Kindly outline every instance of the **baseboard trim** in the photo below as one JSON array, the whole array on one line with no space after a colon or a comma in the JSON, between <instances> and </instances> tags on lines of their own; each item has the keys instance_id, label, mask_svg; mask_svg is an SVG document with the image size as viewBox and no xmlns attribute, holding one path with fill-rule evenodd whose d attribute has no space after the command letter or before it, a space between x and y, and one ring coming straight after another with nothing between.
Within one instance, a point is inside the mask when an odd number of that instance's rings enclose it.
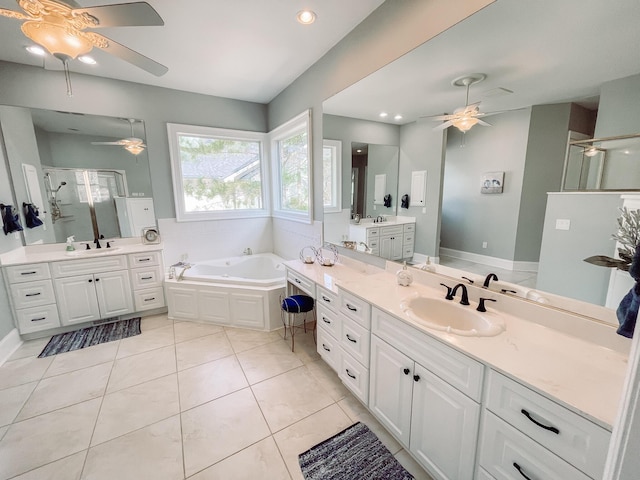
<instances>
[{"instance_id":1,"label":"baseboard trim","mask_svg":"<svg viewBox=\"0 0 640 480\"><path fill-rule=\"evenodd\" d=\"M478 254L441 247L440 250L440 255L448 256L459 259L473 262L512 271L517 271L538 272L538 262L528 262L514 261Z\"/></svg>"},{"instance_id":2,"label":"baseboard trim","mask_svg":"<svg viewBox=\"0 0 640 480\"><path fill-rule=\"evenodd\" d=\"M20 336L17 328L13 328L5 337L0 340L0 366L4 364L11 356L22 344L23 342Z\"/></svg>"}]
</instances>

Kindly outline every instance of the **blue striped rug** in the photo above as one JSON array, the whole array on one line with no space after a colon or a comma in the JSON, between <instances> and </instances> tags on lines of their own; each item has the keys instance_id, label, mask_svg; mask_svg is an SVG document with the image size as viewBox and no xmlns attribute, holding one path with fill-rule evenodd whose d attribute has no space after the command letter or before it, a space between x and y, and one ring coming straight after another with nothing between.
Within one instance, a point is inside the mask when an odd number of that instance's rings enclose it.
<instances>
[{"instance_id":1,"label":"blue striped rug","mask_svg":"<svg viewBox=\"0 0 640 480\"><path fill-rule=\"evenodd\" d=\"M404 469L391 453L365 424L359 422L304 452L299 455L299 462L304 478L310 480L411 480L415 478Z\"/></svg>"},{"instance_id":2,"label":"blue striped rug","mask_svg":"<svg viewBox=\"0 0 640 480\"><path fill-rule=\"evenodd\" d=\"M46 357L57 354L80 349L99 344L117 340L141 334L140 323L140 317L135 318L89 327L74 331L53 336L40 354L38 358Z\"/></svg>"}]
</instances>

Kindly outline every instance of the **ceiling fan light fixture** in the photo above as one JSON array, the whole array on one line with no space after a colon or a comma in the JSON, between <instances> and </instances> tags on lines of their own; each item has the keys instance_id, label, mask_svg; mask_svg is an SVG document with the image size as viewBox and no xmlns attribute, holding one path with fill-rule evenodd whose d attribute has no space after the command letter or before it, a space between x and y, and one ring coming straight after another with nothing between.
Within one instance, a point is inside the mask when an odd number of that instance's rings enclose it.
<instances>
[{"instance_id":1,"label":"ceiling fan light fixture","mask_svg":"<svg viewBox=\"0 0 640 480\"><path fill-rule=\"evenodd\" d=\"M39 56L44 56L46 55L46 51L41 46L37 45L31 45L24 48L30 53Z\"/></svg>"},{"instance_id":2,"label":"ceiling fan light fixture","mask_svg":"<svg viewBox=\"0 0 640 480\"><path fill-rule=\"evenodd\" d=\"M452 124L462 132L464 133L471 129L475 125L478 123L478 119L474 117L466 116L452 120Z\"/></svg>"},{"instance_id":3,"label":"ceiling fan light fixture","mask_svg":"<svg viewBox=\"0 0 640 480\"><path fill-rule=\"evenodd\" d=\"M129 152L134 155L138 155L144 151L144 147L141 145L135 144L131 144L133 145L126 145L124 148Z\"/></svg>"},{"instance_id":4,"label":"ceiling fan light fixture","mask_svg":"<svg viewBox=\"0 0 640 480\"><path fill-rule=\"evenodd\" d=\"M63 18L55 15L48 15L45 21L27 21L22 24L21 29L24 34L33 41L44 48L53 55L63 55L73 59L85 54L92 50L93 46L92 42L79 33L74 31Z\"/></svg>"},{"instance_id":5,"label":"ceiling fan light fixture","mask_svg":"<svg viewBox=\"0 0 640 480\"><path fill-rule=\"evenodd\" d=\"M95 65L97 64L96 60L92 57L86 55L82 55L78 57L78 59L79 61L88 65Z\"/></svg>"},{"instance_id":6,"label":"ceiling fan light fixture","mask_svg":"<svg viewBox=\"0 0 640 480\"><path fill-rule=\"evenodd\" d=\"M593 146L587 148L585 148L584 153L585 156L589 157L593 157L599 153L600 151L599 149Z\"/></svg>"}]
</instances>

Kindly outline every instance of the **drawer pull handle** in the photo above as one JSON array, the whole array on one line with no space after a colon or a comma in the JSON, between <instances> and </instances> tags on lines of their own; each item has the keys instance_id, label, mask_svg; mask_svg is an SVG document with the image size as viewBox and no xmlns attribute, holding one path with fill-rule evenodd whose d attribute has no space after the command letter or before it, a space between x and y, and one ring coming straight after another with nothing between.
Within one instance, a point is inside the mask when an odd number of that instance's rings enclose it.
<instances>
[{"instance_id":1,"label":"drawer pull handle","mask_svg":"<svg viewBox=\"0 0 640 480\"><path fill-rule=\"evenodd\" d=\"M353 379L356 379L357 377L350 373L349 369L345 369L346 372L349 377Z\"/></svg>"},{"instance_id":2,"label":"drawer pull handle","mask_svg":"<svg viewBox=\"0 0 640 480\"><path fill-rule=\"evenodd\" d=\"M146 262L151 260L151 258L141 258L143 259L138 259L138 262Z\"/></svg>"},{"instance_id":3,"label":"drawer pull handle","mask_svg":"<svg viewBox=\"0 0 640 480\"><path fill-rule=\"evenodd\" d=\"M141 277L141 280L149 280L153 278L152 276L147 276L149 277Z\"/></svg>"},{"instance_id":4,"label":"drawer pull handle","mask_svg":"<svg viewBox=\"0 0 640 480\"><path fill-rule=\"evenodd\" d=\"M521 413L536 425L544 429L552 432L556 434L560 433L558 429L556 427L550 426L545 425L535 420L526 409L521 409Z\"/></svg>"},{"instance_id":5,"label":"drawer pull handle","mask_svg":"<svg viewBox=\"0 0 640 480\"><path fill-rule=\"evenodd\" d=\"M347 302L346 306L350 311L354 311L354 312L358 310L356 309L358 308L354 307L348 303Z\"/></svg>"},{"instance_id":6,"label":"drawer pull handle","mask_svg":"<svg viewBox=\"0 0 640 480\"><path fill-rule=\"evenodd\" d=\"M302 282L298 279L296 277L295 281L296 283L301 284Z\"/></svg>"},{"instance_id":7,"label":"drawer pull handle","mask_svg":"<svg viewBox=\"0 0 640 480\"><path fill-rule=\"evenodd\" d=\"M346 338L350 341L354 343L357 343L357 340L352 338L349 334L346 334Z\"/></svg>"},{"instance_id":8,"label":"drawer pull handle","mask_svg":"<svg viewBox=\"0 0 640 480\"><path fill-rule=\"evenodd\" d=\"M323 343L322 345L323 349L327 351L328 352L329 352L332 350L329 348Z\"/></svg>"},{"instance_id":9,"label":"drawer pull handle","mask_svg":"<svg viewBox=\"0 0 640 480\"><path fill-rule=\"evenodd\" d=\"M42 317L38 318L34 318L30 320L33 322L39 321L46 320L46 317Z\"/></svg>"},{"instance_id":10,"label":"drawer pull handle","mask_svg":"<svg viewBox=\"0 0 640 480\"><path fill-rule=\"evenodd\" d=\"M326 302L331 303L331 299L323 295L322 294L322 299Z\"/></svg>"},{"instance_id":11,"label":"drawer pull handle","mask_svg":"<svg viewBox=\"0 0 640 480\"><path fill-rule=\"evenodd\" d=\"M525 478L527 480L533 480L523 472L522 467L520 467L518 463L514 462L513 465L515 469L519 472L521 476Z\"/></svg>"},{"instance_id":12,"label":"drawer pull handle","mask_svg":"<svg viewBox=\"0 0 640 480\"><path fill-rule=\"evenodd\" d=\"M410 369L409 368L405 368L404 367L403 372L405 375L409 375L410 371Z\"/></svg>"},{"instance_id":13,"label":"drawer pull handle","mask_svg":"<svg viewBox=\"0 0 640 480\"><path fill-rule=\"evenodd\" d=\"M413 378L415 382L418 382L420 380L420 376L418 375L414 375Z\"/></svg>"},{"instance_id":14,"label":"drawer pull handle","mask_svg":"<svg viewBox=\"0 0 640 480\"><path fill-rule=\"evenodd\" d=\"M152 301L156 299L155 297L150 297L152 298L145 298L144 300L145 302Z\"/></svg>"},{"instance_id":15,"label":"drawer pull handle","mask_svg":"<svg viewBox=\"0 0 640 480\"><path fill-rule=\"evenodd\" d=\"M20 275L30 275L38 273L35 271L30 271L28 272L21 272Z\"/></svg>"},{"instance_id":16,"label":"drawer pull handle","mask_svg":"<svg viewBox=\"0 0 640 480\"><path fill-rule=\"evenodd\" d=\"M30 297L37 296L41 295L41 292L36 292L38 293L33 293L25 294L26 297Z\"/></svg>"},{"instance_id":17,"label":"drawer pull handle","mask_svg":"<svg viewBox=\"0 0 640 480\"><path fill-rule=\"evenodd\" d=\"M324 316L323 315L322 320L325 322L323 323L330 324L331 324L331 321L329 320Z\"/></svg>"}]
</instances>

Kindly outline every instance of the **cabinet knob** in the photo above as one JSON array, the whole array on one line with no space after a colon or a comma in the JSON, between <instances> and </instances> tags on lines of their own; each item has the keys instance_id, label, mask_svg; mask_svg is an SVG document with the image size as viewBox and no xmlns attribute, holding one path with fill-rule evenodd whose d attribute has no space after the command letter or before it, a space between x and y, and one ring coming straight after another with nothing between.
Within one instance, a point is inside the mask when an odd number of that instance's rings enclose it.
<instances>
[{"instance_id":1,"label":"cabinet knob","mask_svg":"<svg viewBox=\"0 0 640 480\"><path fill-rule=\"evenodd\" d=\"M89 279L88 282L91 283L94 281L91 279Z\"/></svg>"},{"instance_id":2,"label":"cabinet knob","mask_svg":"<svg viewBox=\"0 0 640 480\"><path fill-rule=\"evenodd\" d=\"M97 278L96 277L95 282L99 282L99 280L101 279Z\"/></svg>"},{"instance_id":3,"label":"cabinet knob","mask_svg":"<svg viewBox=\"0 0 640 480\"><path fill-rule=\"evenodd\" d=\"M420 380L420 376L418 375L414 375L413 378L415 382L418 382Z\"/></svg>"},{"instance_id":4,"label":"cabinet knob","mask_svg":"<svg viewBox=\"0 0 640 480\"><path fill-rule=\"evenodd\" d=\"M410 371L410 369L408 368L404 368L403 371L405 375L409 375Z\"/></svg>"}]
</instances>

